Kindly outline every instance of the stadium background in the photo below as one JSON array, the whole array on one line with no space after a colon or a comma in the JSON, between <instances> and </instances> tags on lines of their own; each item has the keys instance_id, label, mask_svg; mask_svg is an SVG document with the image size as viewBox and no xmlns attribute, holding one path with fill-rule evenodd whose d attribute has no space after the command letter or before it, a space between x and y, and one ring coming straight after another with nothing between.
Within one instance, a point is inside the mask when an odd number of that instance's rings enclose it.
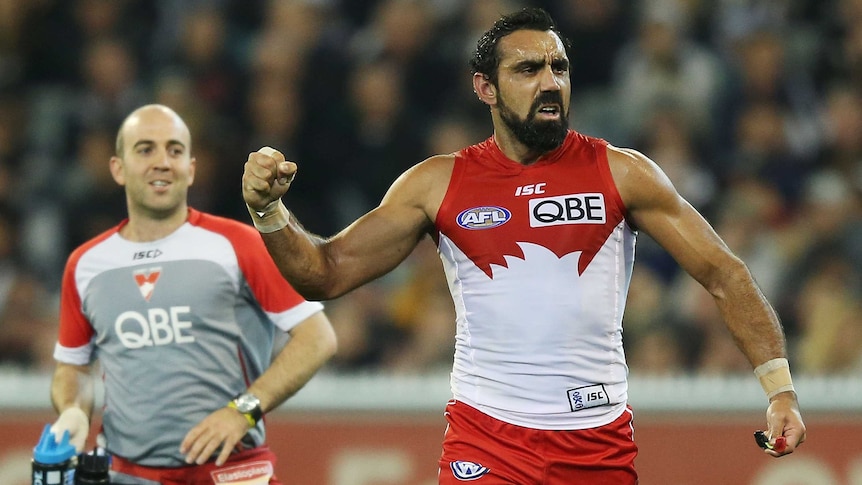
<instances>
[{"instance_id":1,"label":"stadium background","mask_svg":"<svg viewBox=\"0 0 862 485\"><path fill-rule=\"evenodd\" d=\"M753 445L752 427L762 426L763 399L747 364L728 337L707 295L646 237L642 237L624 326L644 484L735 483L862 484L862 446L850 439L862 432L862 325L859 318L862 301L862 0L556 0L534 1L472 0L0 0L0 409L0 483L13 485L50 413L48 386L56 323L59 276L67 253L77 244L125 217L124 198L107 173L118 123L133 108L148 102L168 103L189 121L200 171L190 195L194 207L246 221L238 184L246 154L264 145L275 146L300 163L300 174L286 201L309 229L328 235L374 205L397 174L431 154L453 151L490 135L488 114L471 92L466 62L477 38L499 14L527 4L547 7L572 41L572 127L620 146L635 147L658 161L684 195L710 219L728 243L747 263L786 324L791 359L812 438L798 453L779 461L764 459ZM433 245L425 243L396 272L327 305L340 339L339 354L313 383L272 418L271 440L280 451L283 477L294 483L349 485L432 483L434 477L452 348L452 310Z\"/></svg>"}]
</instances>

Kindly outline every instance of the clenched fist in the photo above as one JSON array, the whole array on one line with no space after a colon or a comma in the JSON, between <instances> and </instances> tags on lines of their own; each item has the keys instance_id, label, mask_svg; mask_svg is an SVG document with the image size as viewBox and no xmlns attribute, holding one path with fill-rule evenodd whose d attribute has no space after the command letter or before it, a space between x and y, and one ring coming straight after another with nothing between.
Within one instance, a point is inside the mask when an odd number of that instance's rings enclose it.
<instances>
[{"instance_id":1,"label":"clenched fist","mask_svg":"<svg viewBox=\"0 0 862 485\"><path fill-rule=\"evenodd\" d=\"M250 209L261 212L265 211L269 208L286 193L297 171L297 165L292 162L286 161L283 154L270 147L264 147L256 152L250 153L244 168L244 172L242 180L242 192L244 200Z\"/></svg>"}]
</instances>

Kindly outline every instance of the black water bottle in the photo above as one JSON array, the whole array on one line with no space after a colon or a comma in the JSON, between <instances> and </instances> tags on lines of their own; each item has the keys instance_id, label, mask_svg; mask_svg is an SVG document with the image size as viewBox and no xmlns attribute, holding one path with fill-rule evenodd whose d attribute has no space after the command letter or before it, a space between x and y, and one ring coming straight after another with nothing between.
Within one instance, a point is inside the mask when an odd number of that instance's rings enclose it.
<instances>
[{"instance_id":1,"label":"black water bottle","mask_svg":"<svg viewBox=\"0 0 862 485\"><path fill-rule=\"evenodd\" d=\"M75 447L69 443L69 433L65 430L60 444L56 442L54 434L50 430L50 423L44 429L39 441L33 452L31 480L32 485L74 485L75 474L77 461Z\"/></svg>"},{"instance_id":2,"label":"black water bottle","mask_svg":"<svg viewBox=\"0 0 862 485\"><path fill-rule=\"evenodd\" d=\"M98 448L88 453L79 455L77 469L75 475L74 485L110 485L110 479L109 474L111 458L103 448Z\"/></svg>"}]
</instances>

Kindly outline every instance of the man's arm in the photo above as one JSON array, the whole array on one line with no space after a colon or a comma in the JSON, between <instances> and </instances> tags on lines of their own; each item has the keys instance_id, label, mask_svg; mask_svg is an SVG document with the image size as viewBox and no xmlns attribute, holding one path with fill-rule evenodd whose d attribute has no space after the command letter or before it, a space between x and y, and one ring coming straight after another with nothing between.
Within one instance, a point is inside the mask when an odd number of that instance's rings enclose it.
<instances>
[{"instance_id":1,"label":"man's arm","mask_svg":"<svg viewBox=\"0 0 862 485\"><path fill-rule=\"evenodd\" d=\"M261 408L264 413L274 409L300 390L329 359L336 352L336 336L325 313L321 311L307 318L290 330L290 339L274 360L268 369L248 388L248 392L259 398ZM216 460L217 466L225 463L234 447L249 430L250 425L245 416L231 408L223 407L209 415L187 433L180 447L180 452L186 455L186 462L202 464L207 461L217 449L222 448Z\"/></svg>"},{"instance_id":2,"label":"man's arm","mask_svg":"<svg viewBox=\"0 0 862 485\"><path fill-rule=\"evenodd\" d=\"M290 339L274 360L266 372L249 387L248 391L259 398L264 413L274 409L300 390L327 361L335 354L337 346L335 333L327 316L321 311L309 317L289 331Z\"/></svg>"},{"instance_id":3,"label":"man's arm","mask_svg":"<svg viewBox=\"0 0 862 485\"><path fill-rule=\"evenodd\" d=\"M58 443L64 431L69 431L70 441L76 448L78 452L83 451L89 431L90 418L92 413L94 400L94 382L91 366L69 364L58 362L53 375L51 386L51 397L52 403L59 416L51 428Z\"/></svg>"},{"instance_id":4,"label":"man's arm","mask_svg":"<svg viewBox=\"0 0 862 485\"><path fill-rule=\"evenodd\" d=\"M433 227L433 219L445 193L453 162L452 157L433 157L409 169L395 181L378 207L363 216L333 237L322 238L309 233L289 214L279 200L291 183L280 184L279 179L291 180L296 170L296 164L284 161L283 156L276 152L272 157L256 152L249 155L243 176L242 191L254 222L261 232L268 250L282 274L298 292L308 299L322 300L335 298L392 270L409 255L418 243Z\"/></svg>"},{"instance_id":5,"label":"man's arm","mask_svg":"<svg viewBox=\"0 0 862 485\"><path fill-rule=\"evenodd\" d=\"M735 342L754 368L763 369L762 364L786 359L786 341L778 316L758 287L744 262L734 255L706 220L675 190L670 181L656 164L643 155L633 150L608 147L608 156L613 176L628 211L629 220L634 226L648 234L658 243L694 278L711 294ZM788 445L785 452L768 451L775 456L790 453L805 439L805 428L800 416L795 392L789 390L770 396L767 420L771 438L785 436ZM765 390L769 391L771 384L764 383Z\"/></svg>"}]
</instances>

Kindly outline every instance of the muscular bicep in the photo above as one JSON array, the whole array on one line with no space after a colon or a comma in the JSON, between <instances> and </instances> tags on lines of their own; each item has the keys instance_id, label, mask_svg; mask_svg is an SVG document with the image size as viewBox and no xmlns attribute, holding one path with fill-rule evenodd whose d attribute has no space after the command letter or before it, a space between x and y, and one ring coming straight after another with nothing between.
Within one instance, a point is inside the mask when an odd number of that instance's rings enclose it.
<instances>
[{"instance_id":1,"label":"muscular bicep","mask_svg":"<svg viewBox=\"0 0 862 485\"><path fill-rule=\"evenodd\" d=\"M656 164L638 152L622 149L609 149L609 157L616 182L627 208L630 222L639 230L649 235L671 255L682 268L705 286L709 287L713 271L731 263L735 258L707 220L678 193L668 178Z\"/></svg>"}]
</instances>

